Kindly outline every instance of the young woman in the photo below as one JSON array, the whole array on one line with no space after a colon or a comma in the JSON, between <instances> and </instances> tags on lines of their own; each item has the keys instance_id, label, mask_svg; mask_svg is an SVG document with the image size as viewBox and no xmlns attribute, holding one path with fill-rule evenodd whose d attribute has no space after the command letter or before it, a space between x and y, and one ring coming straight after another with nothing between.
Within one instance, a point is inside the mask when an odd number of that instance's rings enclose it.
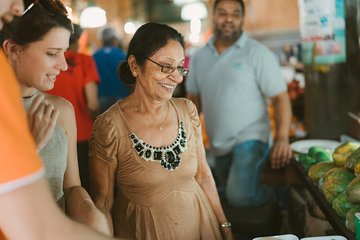
<instances>
[{"instance_id":1,"label":"young woman","mask_svg":"<svg viewBox=\"0 0 360 240\"><path fill-rule=\"evenodd\" d=\"M53 88L58 75L67 69L64 53L68 47L70 34L72 33L73 28L64 6L59 0L39 0L30 5L24 12L22 16L5 25L3 30L4 38L3 47L10 63L13 68L20 85L24 104L28 111L30 127L33 131L33 135L38 135L38 129L32 127L44 118L49 120L49 115L56 114L52 108L59 110L59 116L52 134L44 146L37 146L45 166L47 178L54 197L61 208L65 210L68 215L75 219L88 224L101 231L109 233L105 217L95 206L87 192L81 187L77 162L76 141L76 127L73 107L69 102L62 98L42 93ZM33 111L44 97L46 102L42 107L42 111ZM45 112L43 115L38 112Z\"/></svg>"}]
</instances>

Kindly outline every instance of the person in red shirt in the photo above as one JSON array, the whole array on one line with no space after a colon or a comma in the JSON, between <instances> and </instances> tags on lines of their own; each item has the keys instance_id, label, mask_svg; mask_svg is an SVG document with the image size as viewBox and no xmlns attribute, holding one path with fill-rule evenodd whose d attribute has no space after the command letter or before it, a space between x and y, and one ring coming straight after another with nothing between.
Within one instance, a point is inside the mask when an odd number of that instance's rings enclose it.
<instances>
[{"instance_id":1,"label":"person in red shirt","mask_svg":"<svg viewBox=\"0 0 360 240\"><path fill-rule=\"evenodd\" d=\"M46 92L48 93L65 98L72 103L75 113L77 129L77 145L78 161L81 181L82 185L85 189L89 190L89 175L88 158L89 148L88 141L90 138L95 117L99 109L99 104L97 94L97 88L99 81L99 76L94 59L90 56L83 54L77 52L78 48L78 41L81 35L82 31L81 27L77 24L73 24L74 28L74 32L70 38L70 44L69 48L65 54L65 57L68 65L68 69L59 75L53 89Z\"/></svg>"}]
</instances>

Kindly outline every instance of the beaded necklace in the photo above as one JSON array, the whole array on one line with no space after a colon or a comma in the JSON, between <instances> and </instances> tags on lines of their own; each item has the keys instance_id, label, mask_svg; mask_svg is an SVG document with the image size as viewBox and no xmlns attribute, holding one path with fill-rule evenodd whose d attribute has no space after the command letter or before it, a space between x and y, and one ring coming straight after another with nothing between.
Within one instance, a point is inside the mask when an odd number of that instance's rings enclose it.
<instances>
[{"instance_id":1,"label":"beaded necklace","mask_svg":"<svg viewBox=\"0 0 360 240\"><path fill-rule=\"evenodd\" d=\"M187 142L186 134L183 122L181 120L180 123L177 137L174 142L170 145L162 147L155 147L148 144L141 139L134 133L130 133L129 136L132 143L132 146L140 157L147 161L151 161L158 162L168 171L172 171L176 170L179 166L181 161L179 155L185 151Z\"/></svg>"}]
</instances>

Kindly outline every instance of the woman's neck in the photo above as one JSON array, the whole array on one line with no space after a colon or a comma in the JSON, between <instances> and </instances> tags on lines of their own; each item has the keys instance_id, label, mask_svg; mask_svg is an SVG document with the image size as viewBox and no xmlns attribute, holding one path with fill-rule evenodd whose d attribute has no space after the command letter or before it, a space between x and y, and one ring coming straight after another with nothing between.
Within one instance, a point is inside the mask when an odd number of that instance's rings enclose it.
<instances>
[{"instance_id":1,"label":"woman's neck","mask_svg":"<svg viewBox=\"0 0 360 240\"><path fill-rule=\"evenodd\" d=\"M37 88L22 86L24 85L20 85L21 91L21 96L24 97L30 97L34 95L37 90L35 89Z\"/></svg>"},{"instance_id":2,"label":"woman's neck","mask_svg":"<svg viewBox=\"0 0 360 240\"><path fill-rule=\"evenodd\" d=\"M164 110L167 106L167 101L159 101L152 99L149 97L144 93L139 93L138 91L134 91L132 95L130 97L130 101L135 105L139 112L146 113L148 113L152 115L154 114L155 115Z\"/></svg>"}]
</instances>

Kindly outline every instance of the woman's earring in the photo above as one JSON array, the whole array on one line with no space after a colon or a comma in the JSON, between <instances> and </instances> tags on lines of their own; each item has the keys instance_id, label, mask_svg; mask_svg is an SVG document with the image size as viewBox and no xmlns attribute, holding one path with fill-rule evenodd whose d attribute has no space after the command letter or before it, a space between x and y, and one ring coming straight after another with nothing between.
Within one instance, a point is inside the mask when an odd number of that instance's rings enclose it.
<instances>
[{"instance_id":1,"label":"woman's earring","mask_svg":"<svg viewBox=\"0 0 360 240\"><path fill-rule=\"evenodd\" d=\"M135 72L134 71L133 75L136 79L137 76L137 73Z\"/></svg>"}]
</instances>

